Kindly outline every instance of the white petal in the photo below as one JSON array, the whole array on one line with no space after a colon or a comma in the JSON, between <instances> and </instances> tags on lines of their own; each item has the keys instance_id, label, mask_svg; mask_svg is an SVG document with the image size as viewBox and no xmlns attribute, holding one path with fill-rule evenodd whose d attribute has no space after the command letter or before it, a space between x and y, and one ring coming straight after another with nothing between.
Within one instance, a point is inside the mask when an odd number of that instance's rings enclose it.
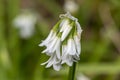
<instances>
[{"instance_id":1,"label":"white petal","mask_svg":"<svg viewBox=\"0 0 120 80\"><path fill-rule=\"evenodd\" d=\"M61 64L59 62L58 64L54 64L53 66L54 70L59 71L61 68Z\"/></svg>"},{"instance_id":2,"label":"white petal","mask_svg":"<svg viewBox=\"0 0 120 80\"><path fill-rule=\"evenodd\" d=\"M46 64L52 60L53 56L52 56L48 59L49 60L45 62L40 65L45 65Z\"/></svg>"},{"instance_id":3,"label":"white petal","mask_svg":"<svg viewBox=\"0 0 120 80\"><path fill-rule=\"evenodd\" d=\"M67 52L68 54L71 50L72 45L71 40L72 39L68 39L67 46Z\"/></svg>"},{"instance_id":4,"label":"white petal","mask_svg":"<svg viewBox=\"0 0 120 80\"><path fill-rule=\"evenodd\" d=\"M60 54L60 44L59 46L56 50L56 54L58 59L62 58L61 57Z\"/></svg>"},{"instance_id":5,"label":"white petal","mask_svg":"<svg viewBox=\"0 0 120 80\"><path fill-rule=\"evenodd\" d=\"M67 45L62 45L62 59L64 60L66 58L67 52Z\"/></svg>"},{"instance_id":6,"label":"white petal","mask_svg":"<svg viewBox=\"0 0 120 80\"><path fill-rule=\"evenodd\" d=\"M41 52L44 53L48 52L48 49L46 49Z\"/></svg>"},{"instance_id":7,"label":"white petal","mask_svg":"<svg viewBox=\"0 0 120 80\"><path fill-rule=\"evenodd\" d=\"M49 56L53 55L54 54L49 52L51 52L47 47L46 49L41 52L44 53L48 55Z\"/></svg>"},{"instance_id":8,"label":"white petal","mask_svg":"<svg viewBox=\"0 0 120 80\"><path fill-rule=\"evenodd\" d=\"M48 45L47 46L48 50L49 48L49 53L53 53L54 49L55 51L55 46L57 42L58 38L57 37Z\"/></svg>"},{"instance_id":9,"label":"white petal","mask_svg":"<svg viewBox=\"0 0 120 80\"><path fill-rule=\"evenodd\" d=\"M46 66L46 68L48 68L52 66L54 62L52 61L50 61Z\"/></svg>"},{"instance_id":10,"label":"white petal","mask_svg":"<svg viewBox=\"0 0 120 80\"><path fill-rule=\"evenodd\" d=\"M62 45L62 55L63 57L66 51L66 45Z\"/></svg>"},{"instance_id":11,"label":"white petal","mask_svg":"<svg viewBox=\"0 0 120 80\"><path fill-rule=\"evenodd\" d=\"M76 44L77 53L80 54L81 52L81 47L79 39L77 36L74 36L75 46Z\"/></svg>"},{"instance_id":12,"label":"white petal","mask_svg":"<svg viewBox=\"0 0 120 80\"><path fill-rule=\"evenodd\" d=\"M48 63L48 61L45 62L40 64L43 65L44 65Z\"/></svg>"},{"instance_id":13,"label":"white petal","mask_svg":"<svg viewBox=\"0 0 120 80\"><path fill-rule=\"evenodd\" d=\"M40 44L39 45L39 46L43 46L50 42L50 40L54 37L55 37L56 34L52 31L51 31L47 38Z\"/></svg>"},{"instance_id":14,"label":"white petal","mask_svg":"<svg viewBox=\"0 0 120 80\"><path fill-rule=\"evenodd\" d=\"M72 56L67 53L66 53L62 56L62 60L61 64L62 64L66 63L67 65L72 66L73 63Z\"/></svg>"},{"instance_id":15,"label":"white petal","mask_svg":"<svg viewBox=\"0 0 120 80\"><path fill-rule=\"evenodd\" d=\"M62 34L61 38L61 42L62 41L67 37L70 32L72 28L69 24L67 27L66 25L66 28Z\"/></svg>"},{"instance_id":16,"label":"white petal","mask_svg":"<svg viewBox=\"0 0 120 80\"><path fill-rule=\"evenodd\" d=\"M46 68L48 68L52 66L55 62L55 60L56 56L54 55L51 56L51 60L49 60L48 64L46 66Z\"/></svg>"},{"instance_id":17,"label":"white petal","mask_svg":"<svg viewBox=\"0 0 120 80\"><path fill-rule=\"evenodd\" d=\"M49 56L53 55L53 53L49 53L51 52L47 49L49 48L46 49L41 52L44 53L48 55Z\"/></svg>"},{"instance_id":18,"label":"white petal","mask_svg":"<svg viewBox=\"0 0 120 80\"><path fill-rule=\"evenodd\" d=\"M70 66L72 66L73 63L72 58L72 57L68 55L66 59L66 64Z\"/></svg>"},{"instance_id":19,"label":"white petal","mask_svg":"<svg viewBox=\"0 0 120 80\"><path fill-rule=\"evenodd\" d=\"M77 31L78 36L79 34L79 39L81 36L81 34L82 30L80 25L78 21L76 21Z\"/></svg>"},{"instance_id":20,"label":"white petal","mask_svg":"<svg viewBox=\"0 0 120 80\"><path fill-rule=\"evenodd\" d=\"M70 55L75 55L76 53L75 43L74 43L73 39L69 39L67 44L68 50L67 48L67 53Z\"/></svg>"},{"instance_id":21,"label":"white petal","mask_svg":"<svg viewBox=\"0 0 120 80\"><path fill-rule=\"evenodd\" d=\"M66 19L65 19L61 22L60 27L61 27L60 32L63 32L67 26L68 24L69 26L69 21Z\"/></svg>"},{"instance_id":22,"label":"white petal","mask_svg":"<svg viewBox=\"0 0 120 80\"><path fill-rule=\"evenodd\" d=\"M52 50L53 52L59 48L60 48L60 44L61 44L60 38L57 37L57 40L54 46L55 47L51 49L54 49Z\"/></svg>"},{"instance_id":23,"label":"white petal","mask_svg":"<svg viewBox=\"0 0 120 80\"><path fill-rule=\"evenodd\" d=\"M74 42L72 38L71 43L71 47L72 45L71 50L70 54L72 55L75 55L76 53L75 43Z\"/></svg>"}]
</instances>

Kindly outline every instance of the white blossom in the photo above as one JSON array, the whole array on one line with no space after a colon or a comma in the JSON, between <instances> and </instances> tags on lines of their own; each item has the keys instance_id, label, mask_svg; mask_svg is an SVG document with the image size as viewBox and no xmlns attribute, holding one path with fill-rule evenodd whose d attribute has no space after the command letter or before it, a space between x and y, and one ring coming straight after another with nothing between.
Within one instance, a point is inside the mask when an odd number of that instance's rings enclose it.
<instances>
[{"instance_id":1,"label":"white blossom","mask_svg":"<svg viewBox=\"0 0 120 80\"><path fill-rule=\"evenodd\" d=\"M58 71L58 70L60 70L61 67L60 61L61 61L61 56L60 56L60 45L61 45L61 41L60 41L60 38L56 36L55 38L52 38L52 40L50 41L48 40L47 44L45 44L46 48L42 53L45 53L50 56L50 59L46 62L41 65L44 65L47 64L46 68L48 68L51 67L53 65L54 70ZM53 37L52 35L51 37ZM46 41L47 41L47 38ZM49 36L48 36L49 37ZM51 39L51 38L50 38ZM48 43L49 42L49 43Z\"/></svg>"},{"instance_id":2,"label":"white blossom","mask_svg":"<svg viewBox=\"0 0 120 80\"><path fill-rule=\"evenodd\" d=\"M16 28L18 28L20 32L20 36L25 39L29 38L33 35L34 31L34 27L37 20L37 16L34 14L27 11L24 11L24 12L16 16L14 20L13 19L13 24L14 24Z\"/></svg>"},{"instance_id":3,"label":"white blossom","mask_svg":"<svg viewBox=\"0 0 120 80\"><path fill-rule=\"evenodd\" d=\"M61 64L62 64L66 63L67 65L72 66L73 62L72 60L72 56L71 56L65 52L67 52L67 45L62 45L62 60Z\"/></svg>"},{"instance_id":4,"label":"white blossom","mask_svg":"<svg viewBox=\"0 0 120 80\"><path fill-rule=\"evenodd\" d=\"M51 31L47 38L43 41L42 41L41 45L40 43L39 46L47 46L50 42L51 44L51 40L52 42L56 36L56 34L52 29Z\"/></svg>"},{"instance_id":5,"label":"white blossom","mask_svg":"<svg viewBox=\"0 0 120 80\"><path fill-rule=\"evenodd\" d=\"M67 52L65 53L68 53L70 55L75 55L76 53L75 43L74 43L73 39L68 39L67 48Z\"/></svg>"},{"instance_id":6,"label":"white blossom","mask_svg":"<svg viewBox=\"0 0 120 80\"><path fill-rule=\"evenodd\" d=\"M80 40L81 36L82 30L78 21L74 22L76 23L77 30L77 34Z\"/></svg>"},{"instance_id":7,"label":"white blossom","mask_svg":"<svg viewBox=\"0 0 120 80\"><path fill-rule=\"evenodd\" d=\"M43 42L38 45L40 46L44 46L47 48L41 52L44 53L48 55L49 56L50 56L49 60L44 63L41 64L44 65L46 64L46 68L48 68L52 66L53 66L54 70L59 71L62 65L62 64L66 63L68 66L72 66L73 62L76 62L81 59L79 57L81 52L81 48L80 39L82 30L79 23L78 24L78 19L72 16L71 15L68 11L66 14L64 14L60 15L61 20L60 21L60 22L56 24L50 32L50 33L46 39L42 41Z\"/></svg>"},{"instance_id":8,"label":"white blossom","mask_svg":"<svg viewBox=\"0 0 120 80\"><path fill-rule=\"evenodd\" d=\"M53 55L54 52L56 52L57 59L58 57L60 60L60 47L61 43L60 38L56 37L55 36L54 40L47 44L46 46L47 48L41 53L45 53L50 56Z\"/></svg>"},{"instance_id":9,"label":"white blossom","mask_svg":"<svg viewBox=\"0 0 120 80\"><path fill-rule=\"evenodd\" d=\"M47 68L51 67L52 65L54 69L54 70L59 71L61 67L60 60L60 58L59 60L54 52L53 56L52 54L48 61L45 62L40 65L44 65L47 64L46 67Z\"/></svg>"},{"instance_id":10,"label":"white blossom","mask_svg":"<svg viewBox=\"0 0 120 80\"><path fill-rule=\"evenodd\" d=\"M68 27L69 23L69 20L67 19L63 19L60 25L61 29L60 28L60 32L63 32L67 25Z\"/></svg>"},{"instance_id":11,"label":"white blossom","mask_svg":"<svg viewBox=\"0 0 120 80\"><path fill-rule=\"evenodd\" d=\"M78 45L76 45L74 40L73 39L69 39L67 45L63 45L62 48L63 52L62 50L62 64L65 63L70 66L72 66L73 62L75 62L79 60L79 53L77 53L77 49L76 46ZM80 47L79 46L79 48L80 48Z\"/></svg>"},{"instance_id":12,"label":"white blossom","mask_svg":"<svg viewBox=\"0 0 120 80\"><path fill-rule=\"evenodd\" d=\"M80 38L76 35L75 37L74 35L74 39L76 50L78 55L80 55L81 49Z\"/></svg>"},{"instance_id":13,"label":"white blossom","mask_svg":"<svg viewBox=\"0 0 120 80\"><path fill-rule=\"evenodd\" d=\"M65 26L65 27L61 37L61 41L62 41L67 37L70 32L72 28L70 25L69 25Z\"/></svg>"}]
</instances>

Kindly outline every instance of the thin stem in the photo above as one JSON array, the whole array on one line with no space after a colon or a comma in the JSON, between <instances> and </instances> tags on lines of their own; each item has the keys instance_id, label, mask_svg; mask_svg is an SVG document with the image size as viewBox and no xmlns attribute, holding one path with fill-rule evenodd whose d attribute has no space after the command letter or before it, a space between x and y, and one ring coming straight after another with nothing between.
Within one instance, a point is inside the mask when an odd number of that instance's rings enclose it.
<instances>
[{"instance_id":1,"label":"thin stem","mask_svg":"<svg viewBox=\"0 0 120 80\"><path fill-rule=\"evenodd\" d=\"M69 68L69 73L68 80L74 80L76 67L76 62L72 63L74 64Z\"/></svg>"}]
</instances>

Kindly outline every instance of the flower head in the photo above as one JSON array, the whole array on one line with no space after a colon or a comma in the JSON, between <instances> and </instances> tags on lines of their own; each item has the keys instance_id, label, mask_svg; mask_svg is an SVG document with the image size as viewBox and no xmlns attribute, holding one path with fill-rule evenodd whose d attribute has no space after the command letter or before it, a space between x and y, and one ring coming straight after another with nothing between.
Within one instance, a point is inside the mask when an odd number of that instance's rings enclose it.
<instances>
[{"instance_id":1,"label":"flower head","mask_svg":"<svg viewBox=\"0 0 120 80\"><path fill-rule=\"evenodd\" d=\"M46 62L41 65L43 65L47 64L46 67L47 68L53 66L53 68L57 71L59 71L62 65L62 64L66 63L67 65L72 66L73 62L77 62L80 58L79 57L81 50L80 39L82 30L78 21L77 18L74 17L68 12L65 14L60 15L60 20L53 28L50 32L50 33L46 39L39 44L39 46L46 46L46 49L41 53L44 53L48 55L49 56L50 56L49 60Z\"/></svg>"}]
</instances>

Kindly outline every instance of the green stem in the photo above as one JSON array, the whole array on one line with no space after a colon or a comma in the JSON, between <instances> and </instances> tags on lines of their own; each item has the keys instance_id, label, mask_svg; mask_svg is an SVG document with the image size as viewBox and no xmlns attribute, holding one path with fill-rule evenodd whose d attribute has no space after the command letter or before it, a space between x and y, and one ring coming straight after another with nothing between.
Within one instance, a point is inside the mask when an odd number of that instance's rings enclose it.
<instances>
[{"instance_id":1,"label":"green stem","mask_svg":"<svg viewBox=\"0 0 120 80\"><path fill-rule=\"evenodd\" d=\"M76 67L76 62L72 63L74 64L69 68L69 73L68 80L74 80Z\"/></svg>"}]
</instances>

